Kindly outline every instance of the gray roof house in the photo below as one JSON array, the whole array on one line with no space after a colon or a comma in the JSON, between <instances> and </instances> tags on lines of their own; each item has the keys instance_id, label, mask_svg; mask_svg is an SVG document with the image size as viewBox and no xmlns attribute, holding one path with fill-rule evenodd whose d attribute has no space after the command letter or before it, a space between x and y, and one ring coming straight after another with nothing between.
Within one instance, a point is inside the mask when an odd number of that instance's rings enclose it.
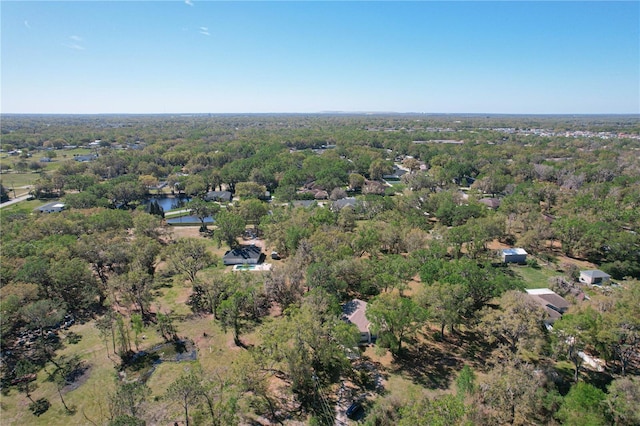
<instances>
[{"instance_id":1,"label":"gray roof house","mask_svg":"<svg viewBox=\"0 0 640 426\"><path fill-rule=\"evenodd\" d=\"M561 317L564 312L569 308L570 304L568 301L553 291L547 288L541 289L527 289L525 290L532 300L533 300L542 306L548 314L547 324L551 324Z\"/></svg>"},{"instance_id":2,"label":"gray roof house","mask_svg":"<svg viewBox=\"0 0 640 426\"><path fill-rule=\"evenodd\" d=\"M366 313L367 303L359 299L354 299L343 305L343 320L349 323L355 324L360 333L360 343L371 343L375 337L370 330L371 323L366 317Z\"/></svg>"},{"instance_id":3,"label":"gray roof house","mask_svg":"<svg viewBox=\"0 0 640 426\"><path fill-rule=\"evenodd\" d=\"M480 203L486 206L490 209L494 210L498 208L501 204L501 200L497 198L493 198L487 197L488 198L483 198L477 201Z\"/></svg>"},{"instance_id":4,"label":"gray roof house","mask_svg":"<svg viewBox=\"0 0 640 426\"><path fill-rule=\"evenodd\" d=\"M401 168L396 165L394 165L392 173L383 175L383 179L386 180L399 180L403 175L407 173L407 170L405 170Z\"/></svg>"},{"instance_id":5,"label":"gray roof house","mask_svg":"<svg viewBox=\"0 0 640 426\"><path fill-rule=\"evenodd\" d=\"M90 162L98 158L98 156L94 154L89 154L91 155L78 155L74 157L74 160L80 162Z\"/></svg>"},{"instance_id":6,"label":"gray roof house","mask_svg":"<svg viewBox=\"0 0 640 426\"><path fill-rule=\"evenodd\" d=\"M579 277L579 281L586 284L594 285L598 285L607 284L610 282L611 276L608 274L600 270L581 270Z\"/></svg>"},{"instance_id":7,"label":"gray roof house","mask_svg":"<svg viewBox=\"0 0 640 426\"><path fill-rule=\"evenodd\" d=\"M206 201L210 201L229 202L232 200L233 196L231 192L227 191L209 191L204 197L205 202Z\"/></svg>"},{"instance_id":8,"label":"gray roof house","mask_svg":"<svg viewBox=\"0 0 640 426\"><path fill-rule=\"evenodd\" d=\"M55 213L60 212L64 209L65 205L65 204L57 202L53 202L41 206L35 209L35 210L40 212L41 213Z\"/></svg>"},{"instance_id":9,"label":"gray roof house","mask_svg":"<svg viewBox=\"0 0 640 426\"><path fill-rule=\"evenodd\" d=\"M334 211L338 211L343 209L344 208L348 207L354 209L356 206L357 201L355 197L347 197L334 201L332 204L332 208Z\"/></svg>"},{"instance_id":10,"label":"gray roof house","mask_svg":"<svg viewBox=\"0 0 640 426\"><path fill-rule=\"evenodd\" d=\"M227 251L223 257L223 264L227 265L259 264L262 259L263 255L262 250L259 246L251 245L249 246L244 246L231 250Z\"/></svg>"}]
</instances>

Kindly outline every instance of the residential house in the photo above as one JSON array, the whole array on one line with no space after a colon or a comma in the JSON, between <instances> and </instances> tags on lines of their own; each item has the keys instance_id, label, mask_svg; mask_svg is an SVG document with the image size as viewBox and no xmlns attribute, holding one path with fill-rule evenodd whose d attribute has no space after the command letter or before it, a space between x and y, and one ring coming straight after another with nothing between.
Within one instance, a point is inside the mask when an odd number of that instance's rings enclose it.
<instances>
[{"instance_id":1,"label":"residential house","mask_svg":"<svg viewBox=\"0 0 640 426\"><path fill-rule=\"evenodd\" d=\"M532 300L538 303L545 309L548 314L548 319L544 322L549 326L563 315L571 304L565 299L553 291L547 288L542 289L527 289L525 290Z\"/></svg>"},{"instance_id":2,"label":"residential house","mask_svg":"<svg viewBox=\"0 0 640 426\"><path fill-rule=\"evenodd\" d=\"M330 198L328 192L324 190L320 190L315 193L314 198L317 200L322 200Z\"/></svg>"},{"instance_id":3,"label":"residential house","mask_svg":"<svg viewBox=\"0 0 640 426\"><path fill-rule=\"evenodd\" d=\"M359 299L354 299L346 303L342 306L343 314L342 319L347 322L355 325L358 329L360 333L360 343L371 343L375 338L370 329L371 325L370 321L366 317L366 313L367 303Z\"/></svg>"},{"instance_id":4,"label":"residential house","mask_svg":"<svg viewBox=\"0 0 640 426\"><path fill-rule=\"evenodd\" d=\"M232 200L233 196L231 192L227 191L210 191L204 196L204 200L207 201L230 202Z\"/></svg>"},{"instance_id":5,"label":"residential house","mask_svg":"<svg viewBox=\"0 0 640 426\"><path fill-rule=\"evenodd\" d=\"M611 276L608 274L600 270L580 270L579 281L582 283L593 285L601 285L610 283Z\"/></svg>"},{"instance_id":6,"label":"residential house","mask_svg":"<svg viewBox=\"0 0 640 426\"><path fill-rule=\"evenodd\" d=\"M260 247L253 245L244 246L231 250L227 251L223 257L223 261L224 265L237 265L252 264L254 265L260 263L264 256Z\"/></svg>"},{"instance_id":7,"label":"residential house","mask_svg":"<svg viewBox=\"0 0 640 426\"><path fill-rule=\"evenodd\" d=\"M483 198L477 201L480 203L484 205L490 209L495 210L500 206L501 202L501 200L497 198L492 198L486 197L488 198Z\"/></svg>"},{"instance_id":8,"label":"residential house","mask_svg":"<svg viewBox=\"0 0 640 426\"><path fill-rule=\"evenodd\" d=\"M337 200L332 203L332 210L337 211L339 211L343 209L349 207L347 208L355 209L357 201L355 197L349 197Z\"/></svg>"},{"instance_id":9,"label":"residential house","mask_svg":"<svg viewBox=\"0 0 640 426\"><path fill-rule=\"evenodd\" d=\"M524 249L520 248L511 248L507 249L503 249L501 252L501 258L504 263L525 263L527 254L528 254Z\"/></svg>"},{"instance_id":10,"label":"residential house","mask_svg":"<svg viewBox=\"0 0 640 426\"><path fill-rule=\"evenodd\" d=\"M383 179L386 180L391 180L393 181L400 180L403 175L407 173L407 170L404 169L399 167L398 165L394 165L394 167L392 173L383 175Z\"/></svg>"},{"instance_id":11,"label":"residential house","mask_svg":"<svg viewBox=\"0 0 640 426\"><path fill-rule=\"evenodd\" d=\"M35 209L37 211L41 213L57 213L63 211L65 204L57 202L53 202L41 206Z\"/></svg>"},{"instance_id":12,"label":"residential house","mask_svg":"<svg viewBox=\"0 0 640 426\"><path fill-rule=\"evenodd\" d=\"M80 162L89 162L93 161L98 158L98 156L94 154L89 154L91 155L78 155L74 157L74 160Z\"/></svg>"}]
</instances>

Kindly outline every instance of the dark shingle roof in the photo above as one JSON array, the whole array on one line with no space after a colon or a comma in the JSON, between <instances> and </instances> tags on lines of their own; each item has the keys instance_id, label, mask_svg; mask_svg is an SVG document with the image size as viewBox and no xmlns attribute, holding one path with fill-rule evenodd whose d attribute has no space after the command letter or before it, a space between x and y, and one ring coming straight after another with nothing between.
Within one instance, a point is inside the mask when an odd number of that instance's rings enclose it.
<instances>
[{"instance_id":1,"label":"dark shingle roof","mask_svg":"<svg viewBox=\"0 0 640 426\"><path fill-rule=\"evenodd\" d=\"M253 245L249 246L245 246L228 251L227 251L223 257L223 261L224 265L251 264L256 264L260 259L262 255L262 251L260 247Z\"/></svg>"}]
</instances>

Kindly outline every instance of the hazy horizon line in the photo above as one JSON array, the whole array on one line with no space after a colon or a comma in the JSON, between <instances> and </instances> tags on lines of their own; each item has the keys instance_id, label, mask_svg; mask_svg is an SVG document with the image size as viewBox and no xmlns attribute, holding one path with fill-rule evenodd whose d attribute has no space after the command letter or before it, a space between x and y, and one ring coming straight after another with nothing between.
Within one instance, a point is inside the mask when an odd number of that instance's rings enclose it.
<instances>
[{"instance_id":1,"label":"hazy horizon line","mask_svg":"<svg viewBox=\"0 0 640 426\"><path fill-rule=\"evenodd\" d=\"M180 115L184 116L203 115L441 115L492 116L638 116L640 119L640 112L609 112L587 113L537 113L533 112L529 113L493 112L420 112L410 111L406 112L392 111L361 111L325 110L327 111L305 112L207 112L91 112L87 113L81 112L0 112L0 116L5 115L56 115L60 116L69 115L82 115L86 116L111 115Z\"/></svg>"}]
</instances>

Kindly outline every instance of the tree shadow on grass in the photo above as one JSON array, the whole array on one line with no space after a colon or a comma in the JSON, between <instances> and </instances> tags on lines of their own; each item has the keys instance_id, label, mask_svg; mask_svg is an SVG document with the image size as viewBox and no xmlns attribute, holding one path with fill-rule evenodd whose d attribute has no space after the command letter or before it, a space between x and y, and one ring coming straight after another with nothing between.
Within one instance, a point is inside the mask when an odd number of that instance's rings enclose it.
<instances>
[{"instance_id":1,"label":"tree shadow on grass","mask_svg":"<svg viewBox=\"0 0 640 426\"><path fill-rule=\"evenodd\" d=\"M395 359L396 370L408 376L416 383L431 389L447 389L465 364L469 364L473 368L481 371L487 369L486 360L491 359L496 346L488 343L482 334L474 331L458 331L454 334L448 333L445 340L440 337L440 333L429 330L414 341L409 343Z\"/></svg>"},{"instance_id":2,"label":"tree shadow on grass","mask_svg":"<svg viewBox=\"0 0 640 426\"><path fill-rule=\"evenodd\" d=\"M457 340L459 341L458 349L461 357L478 370L485 370L487 367L487 360L493 359L492 353L496 350L497 346L488 343L485 337L482 333L475 331L458 332Z\"/></svg>"},{"instance_id":3,"label":"tree shadow on grass","mask_svg":"<svg viewBox=\"0 0 640 426\"><path fill-rule=\"evenodd\" d=\"M446 345L440 345L436 346L427 344L408 346L395 358L395 363L397 367L397 371L407 375L411 378L413 382L431 389L447 389L450 385L452 378L462 367L463 363L457 358L456 354L448 350Z\"/></svg>"}]
</instances>

